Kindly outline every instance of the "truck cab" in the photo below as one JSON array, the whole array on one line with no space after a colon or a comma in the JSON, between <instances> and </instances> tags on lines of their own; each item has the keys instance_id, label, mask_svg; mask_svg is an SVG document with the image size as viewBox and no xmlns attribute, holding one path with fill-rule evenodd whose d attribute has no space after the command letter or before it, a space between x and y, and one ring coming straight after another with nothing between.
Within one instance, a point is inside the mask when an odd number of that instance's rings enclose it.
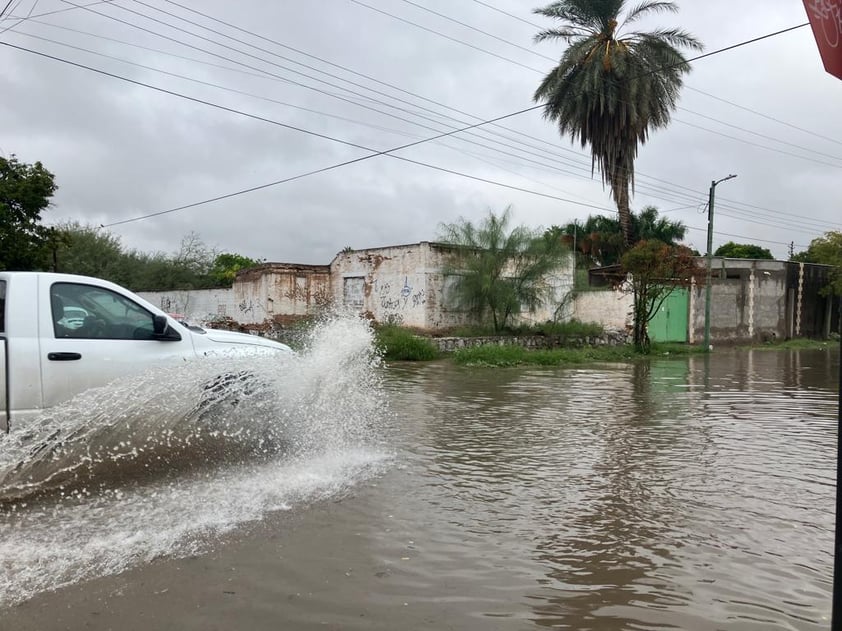
<instances>
[{"instance_id":1,"label":"truck cab","mask_svg":"<svg viewBox=\"0 0 842 631\"><path fill-rule=\"evenodd\" d=\"M0 430L8 431L15 421L36 415L43 409L59 404L88 389L104 385L117 378L161 364L198 359L217 354L290 353L289 347L267 339L245 334L186 326L138 296L114 283L91 277L37 272L0 272Z\"/></svg>"}]
</instances>

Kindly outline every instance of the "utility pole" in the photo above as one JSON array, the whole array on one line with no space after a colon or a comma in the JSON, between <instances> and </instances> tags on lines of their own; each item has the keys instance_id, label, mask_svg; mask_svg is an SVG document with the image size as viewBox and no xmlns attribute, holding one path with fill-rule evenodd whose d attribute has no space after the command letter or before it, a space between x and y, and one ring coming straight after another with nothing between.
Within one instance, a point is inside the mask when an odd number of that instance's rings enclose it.
<instances>
[{"instance_id":1,"label":"utility pole","mask_svg":"<svg viewBox=\"0 0 842 631\"><path fill-rule=\"evenodd\" d=\"M711 303L712 258L713 225L714 213L715 189L718 184L737 177L734 173L717 181L712 181L709 192L708 215L707 240L707 251L706 256L707 260L706 277L705 321L704 330L704 344L705 352L710 352L710 325Z\"/></svg>"}]
</instances>

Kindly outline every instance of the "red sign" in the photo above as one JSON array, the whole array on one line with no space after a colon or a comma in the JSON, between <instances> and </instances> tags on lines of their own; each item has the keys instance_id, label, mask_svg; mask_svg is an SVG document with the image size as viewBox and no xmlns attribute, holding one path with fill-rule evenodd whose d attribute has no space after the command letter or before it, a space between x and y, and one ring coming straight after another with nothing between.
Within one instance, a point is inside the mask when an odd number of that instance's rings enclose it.
<instances>
[{"instance_id":1,"label":"red sign","mask_svg":"<svg viewBox=\"0 0 842 631\"><path fill-rule=\"evenodd\" d=\"M826 70L842 80L842 0L803 0L815 38Z\"/></svg>"}]
</instances>

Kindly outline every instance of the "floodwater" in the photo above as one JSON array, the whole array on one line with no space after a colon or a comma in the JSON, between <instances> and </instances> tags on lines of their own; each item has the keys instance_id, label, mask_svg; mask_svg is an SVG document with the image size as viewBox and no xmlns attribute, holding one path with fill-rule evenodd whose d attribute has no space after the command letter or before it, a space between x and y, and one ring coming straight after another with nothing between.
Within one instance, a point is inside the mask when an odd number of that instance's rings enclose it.
<instances>
[{"instance_id":1,"label":"floodwater","mask_svg":"<svg viewBox=\"0 0 842 631\"><path fill-rule=\"evenodd\" d=\"M16 444L1 445L16 456L0 456L6 499L0 509L0 628L29 629L569 629L814 630L829 628L834 514L838 351L720 351L712 356L554 369L485 369L457 367L448 362L378 366L367 351L371 337L360 324L333 324L321 332L324 343L281 365L259 369L279 382L257 403L221 411L210 439L190 412L157 433L172 402L159 395L139 401L138 409L162 408L124 426L104 421L127 407L124 390L96 416L88 451L74 445L80 427L52 417L66 438L50 459ZM199 442L206 455L199 466L182 446ZM178 467L147 467L162 457ZM85 466L76 465L82 453L93 454ZM119 458L104 458L123 443ZM155 446L137 455L137 443ZM241 423L261 431L237 432Z\"/></svg>"}]
</instances>

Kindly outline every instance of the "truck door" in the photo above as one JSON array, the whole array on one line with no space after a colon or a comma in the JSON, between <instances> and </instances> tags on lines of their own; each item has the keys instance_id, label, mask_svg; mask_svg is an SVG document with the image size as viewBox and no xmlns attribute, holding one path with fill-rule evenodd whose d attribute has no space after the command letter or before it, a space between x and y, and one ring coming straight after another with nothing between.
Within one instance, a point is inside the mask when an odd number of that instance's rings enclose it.
<instances>
[{"instance_id":1,"label":"truck door","mask_svg":"<svg viewBox=\"0 0 842 631\"><path fill-rule=\"evenodd\" d=\"M172 335L166 340L156 339L154 331L154 313L125 295L97 285L73 282L49 282L45 279L39 290L39 309L43 406L48 407L60 403L87 389L102 386L117 378L165 364L195 358L192 340L188 332L171 323Z\"/></svg>"}]
</instances>

